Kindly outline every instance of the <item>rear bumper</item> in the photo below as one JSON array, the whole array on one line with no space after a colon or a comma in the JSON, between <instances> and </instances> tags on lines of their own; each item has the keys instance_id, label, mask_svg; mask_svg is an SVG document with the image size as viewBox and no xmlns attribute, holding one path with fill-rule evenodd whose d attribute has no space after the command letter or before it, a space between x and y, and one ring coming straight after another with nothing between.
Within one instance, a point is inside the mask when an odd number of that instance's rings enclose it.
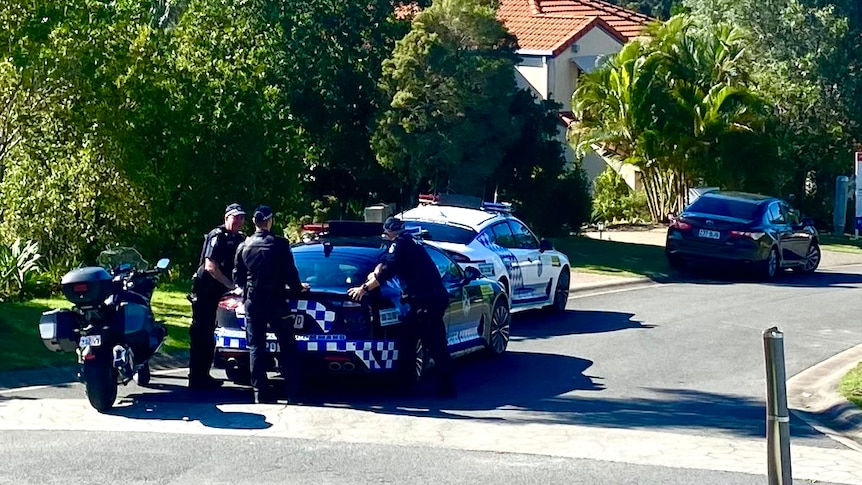
<instances>
[{"instance_id":1,"label":"rear bumper","mask_svg":"<svg viewBox=\"0 0 862 485\"><path fill-rule=\"evenodd\" d=\"M764 261L768 257L769 248L761 247L755 240L745 244L737 243L723 243L705 242L677 237L668 237L666 241L666 255L692 261L723 263L740 263L744 264Z\"/></svg>"},{"instance_id":2,"label":"rear bumper","mask_svg":"<svg viewBox=\"0 0 862 485\"><path fill-rule=\"evenodd\" d=\"M295 343L301 360L302 372L362 373L376 374L396 371L398 362L398 343L394 340L369 340L351 339L329 340L308 340L299 335ZM214 366L218 368L249 366L249 355L245 330L217 328L215 332L215 351ZM277 356L277 341L274 334L267 334L267 350L272 356ZM269 370L275 370L275 362Z\"/></svg>"}]
</instances>

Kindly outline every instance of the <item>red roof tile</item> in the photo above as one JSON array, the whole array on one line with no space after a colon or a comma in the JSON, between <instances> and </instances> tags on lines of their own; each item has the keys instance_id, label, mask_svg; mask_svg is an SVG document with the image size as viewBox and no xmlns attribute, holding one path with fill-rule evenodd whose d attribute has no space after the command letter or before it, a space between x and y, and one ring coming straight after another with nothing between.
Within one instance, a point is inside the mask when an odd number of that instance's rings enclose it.
<instances>
[{"instance_id":1,"label":"red roof tile","mask_svg":"<svg viewBox=\"0 0 862 485\"><path fill-rule=\"evenodd\" d=\"M556 55L573 43L592 28L598 26L622 42L638 35L647 23L654 20L648 16L599 0L502 0L498 16L517 39L521 49L551 51Z\"/></svg>"}]
</instances>

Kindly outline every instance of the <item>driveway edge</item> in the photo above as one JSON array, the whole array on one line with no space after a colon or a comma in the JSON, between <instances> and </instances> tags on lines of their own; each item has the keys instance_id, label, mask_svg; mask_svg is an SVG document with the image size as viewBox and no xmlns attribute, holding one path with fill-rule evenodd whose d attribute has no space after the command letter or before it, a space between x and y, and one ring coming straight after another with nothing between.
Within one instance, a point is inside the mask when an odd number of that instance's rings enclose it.
<instances>
[{"instance_id":1,"label":"driveway edge","mask_svg":"<svg viewBox=\"0 0 862 485\"><path fill-rule=\"evenodd\" d=\"M841 381L845 375L862 361L862 343L825 360L795 375L787 380L787 390L788 406L795 415L814 428L848 447L862 452L862 410L842 396L838 390Z\"/></svg>"}]
</instances>

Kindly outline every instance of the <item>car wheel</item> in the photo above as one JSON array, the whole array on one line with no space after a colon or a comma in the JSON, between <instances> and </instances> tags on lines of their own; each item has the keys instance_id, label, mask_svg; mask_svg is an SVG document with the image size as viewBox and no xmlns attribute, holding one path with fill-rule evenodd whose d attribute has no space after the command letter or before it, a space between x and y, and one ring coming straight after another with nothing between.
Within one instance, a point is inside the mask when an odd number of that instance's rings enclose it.
<instances>
[{"instance_id":1,"label":"car wheel","mask_svg":"<svg viewBox=\"0 0 862 485\"><path fill-rule=\"evenodd\" d=\"M802 273L812 273L818 268L821 260L821 251L819 245L816 243L810 243L803 265L795 269Z\"/></svg>"},{"instance_id":2,"label":"car wheel","mask_svg":"<svg viewBox=\"0 0 862 485\"><path fill-rule=\"evenodd\" d=\"M511 297L511 295L509 291L509 287L508 280L505 278L501 278L498 282L501 286L503 290L503 291L507 296Z\"/></svg>"},{"instance_id":3,"label":"car wheel","mask_svg":"<svg viewBox=\"0 0 862 485\"><path fill-rule=\"evenodd\" d=\"M251 381L250 370L247 366L229 366L225 368L226 376L228 380L236 384L241 385L250 385Z\"/></svg>"},{"instance_id":4,"label":"car wheel","mask_svg":"<svg viewBox=\"0 0 862 485\"><path fill-rule=\"evenodd\" d=\"M770 251L766 259L761 263L762 267L761 273L764 278L770 280L774 278L778 272L780 265L780 261L777 249L774 246Z\"/></svg>"},{"instance_id":5,"label":"car wheel","mask_svg":"<svg viewBox=\"0 0 862 485\"><path fill-rule=\"evenodd\" d=\"M495 356L502 355L506 350L510 336L510 328L511 316L508 303L505 297L501 296L497 298L492 310L490 318L489 338L487 348L490 353Z\"/></svg>"},{"instance_id":6,"label":"car wheel","mask_svg":"<svg viewBox=\"0 0 862 485\"><path fill-rule=\"evenodd\" d=\"M680 271L685 268L685 263L682 258L677 255L667 253L666 257L668 265L672 270Z\"/></svg>"},{"instance_id":7,"label":"car wheel","mask_svg":"<svg viewBox=\"0 0 862 485\"><path fill-rule=\"evenodd\" d=\"M427 362L426 363L425 349L421 339L415 339L415 352L412 356L412 362L403 362L403 365L399 365L399 369L395 377L398 382L399 387L408 391L412 389L422 378ZM408 340L404 345L411 345Z\"/></svg>"},{"instance_id":8,"label":"car wheel","mask_svg":"<svg viewBox=\"0 0 862 485\"><path fill-rule=\"evenodd\" d=\"M554 312L563 312L565 311L568 300L570 288L570 271L568 267L563 267L558 278L554 294L553 304L548 308Z\"/></svg>"},{"instance_id":9,"label":"car wheel","mask_svg":"<svg viewBox=\"0 0 862 485\"><path fill-rule=\"evenodd\" d=\"M148 361L134 374L133 378L137 385L142 386L147 386L151 379L151 372Z\"/></svg>"}]
</instances>

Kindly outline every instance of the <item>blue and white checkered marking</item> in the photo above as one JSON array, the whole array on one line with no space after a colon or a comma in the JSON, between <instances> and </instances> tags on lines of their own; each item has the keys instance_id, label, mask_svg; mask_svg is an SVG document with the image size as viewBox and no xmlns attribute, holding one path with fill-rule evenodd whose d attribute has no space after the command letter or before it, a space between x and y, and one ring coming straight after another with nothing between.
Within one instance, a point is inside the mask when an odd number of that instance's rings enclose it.
<instances>
[{"instance_id":1,"label":"blue and white checkered marking","mask_svg":"<svg viewBox=\"0 0 862 485\"><path fill-rule=\"evenodd\" d=\"M353 353L366 365L369 370L384 370L393 369L398 358L398 350L394 341L375 341L330 341L326 342L304 341L298 341L298 345L301 351L314 352L332 352Z\"/></svg>"},{"instance_id":2,"label":"blue and white checkered marking","mask_svg":"<svg viewBox=\"0 0 862 485\"><path fill-rule=\"evenodd\" d=\"M326 334L330 332L335 321L335 312L327 310L326 306L318 302L306 300L290 300L289 304L292 311L304 313L310 315L321 327Z\"/></svg>"},{"instance_id":3,"label":"blue and white checkered marking","mask_svg":"<svg viewBox=\"0 0 862 485\"><path fill-rule=\"evenodd\" d=\"M513 296L516 289L521 289L524 285L524 280L521 268L517 263L517 258L512 252L490 240L489 235L485 232L481 232L476 239L480 244L493 252L500 257L509 275L510 283Z\"/></svg>"},{"instance_id":4,"label":"blue and white checkered marking","mask_svg":"<svg viewBox=\"0 0 862 485\"><path fill-rule=\"evenodd\" d=\"M366 366L370 371L387 370L393 369L398 358L398 349L395 341L362 340L316 340L307 335L295 335L297 348L302 352L319 352L323 353L330 352L351 353L357 356ZM245 331L241 330L217 328L215 333L216 347L222 349L240 350L247 351L247 337ZM267 336L267 342L276 342L276 334L269 332Z\"/></svg>"}]
</instances>

